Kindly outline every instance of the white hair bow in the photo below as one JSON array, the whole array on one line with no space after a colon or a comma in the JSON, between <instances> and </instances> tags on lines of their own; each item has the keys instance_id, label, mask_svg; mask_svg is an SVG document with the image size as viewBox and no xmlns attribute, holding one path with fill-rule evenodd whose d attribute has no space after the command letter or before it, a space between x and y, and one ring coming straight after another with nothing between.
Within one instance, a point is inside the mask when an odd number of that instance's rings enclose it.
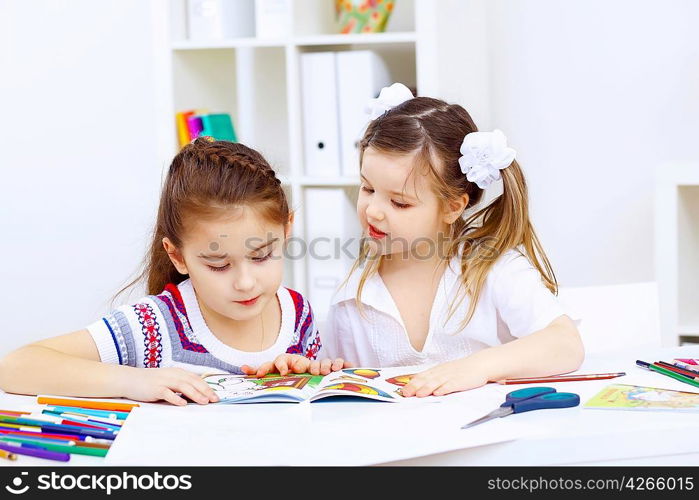
<instances>
[{"instance_id":1,"label":"white hair bow","mask_svg":"<svg viewBox=\"0 0 699 500\"><path fill-rule=\"evenodd\" d=\"M366 111L369 115L371 120L376 119L388 110L414 97L410 89L401 83L393 83L391 86L382 88L378 97L370 100L366 107Z\"/></svg>"},{"instance_id":2,"label":"white hair bow","mask_svg":"<svg viewBox=\"0 0 699 500\"><path fill-rule=\"evenodd\" d=\"M516 151L507 146L506 137L499 129L492 132L473 132L466 135L460 149L462 155L458 160L462 171L470 182L476 183L483 190L493 182L501 178L500 170L508 167L515 158Z\"/></svg>"}]
</instances>

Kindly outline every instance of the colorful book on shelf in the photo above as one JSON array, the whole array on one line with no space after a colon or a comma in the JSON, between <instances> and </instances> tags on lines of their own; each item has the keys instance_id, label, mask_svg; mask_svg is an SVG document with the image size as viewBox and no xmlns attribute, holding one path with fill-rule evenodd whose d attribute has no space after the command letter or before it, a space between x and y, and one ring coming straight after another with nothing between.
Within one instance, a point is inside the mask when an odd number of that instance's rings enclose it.
<instances>
[{"instance_id":1,"label":"colorful book on shelf","mask_svg":"<svg viewBox=\"0 0 699 500\"><path fill-rule=\"evenodd\" d=\"M176 113L176 121L178 141L181 147L182 147L198 137L203 136L209 136L218 140L222 140L236 142L237 140L234 127L230 115L226 113L209 113L207 110L201 109L199 110L189 110Z\"/></svg>"},{"instance_id":2,"label":"colorful book on shelf","mask_svg":"<svg viewBox=\"0 0 699 500\"><path fill-rule=\"evenodd\" d=\"M187 125L190 141L195 139L200 136L203 129L202 120L200 115L194 115L187 117Z\"/></svg>"},{"instance_id":3,"label":"colorful book on shelf","mask_svg":"<svg viewBox=\"0 0 699 500\"><path fill-rule=\"evenodd\" d=\"M217 113L215 114L206 114L200 115L202 125L202 129L200 135L212 137L218 140L236 142L237 140L232 121L230 115L226 113Z\"/></svg>"},{"instance_id":4,"label":"colorful book on shelf","mask_svg":"<svg viewBox=\"0 0 699 500\"><path fill-rule=\"evenodd\" d=\"M694 412L699 411L699 394L657 388L619 384L614 384L606 387L583 405L583 408L598 409L639 410L648 410L652 411L667 410L686 412Z\"/></svg>"},{"instance_id":5,"label":"colorful book on shelf","mask_svg":"<svg viewBox=\"0 0 699 500\"><path fill-rule=\"evenodd\" d=\"M376 33L384 31L389 18L394 8L396 0L385 0L381 1L373 0L335 0L336 16L341 34L354 33Z\"/></svg>"},{"instance_id":6,"label":"colorful book on shelf","mask_svg":"<svg viewBox=\"0 0 699 500\"><path fill-rule=\"evenodd\" d=\"M189 117L195 114L195 111L189 109L189 111L176 112L176 122L178 141L181 148L191 141L190 134L187 121Z\"/></svg>"},{"instance_id":7,"label":"colorful book on shelf","mask_svg":"<svg viewBox=\"0 0 699 500\"><path fill-rule=\"evenodd\" d=\"M401 396L401 389L415 372L407 367L381 369L367 368L348 368L324 376L305 373L284 375L274 374L259 378L252 376L225 374L206 374L202 377L214 390L220 398L219 403L297 402L307 401L311 402L330 397L354 397L389 402L399 402L411 399Z\"/></svg>"}]
</instances>

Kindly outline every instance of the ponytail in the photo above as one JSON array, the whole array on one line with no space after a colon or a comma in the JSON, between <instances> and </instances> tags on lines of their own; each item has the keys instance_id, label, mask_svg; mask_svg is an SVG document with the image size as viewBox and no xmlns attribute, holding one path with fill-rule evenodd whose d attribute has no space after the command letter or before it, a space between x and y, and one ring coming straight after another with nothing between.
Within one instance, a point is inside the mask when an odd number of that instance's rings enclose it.
<instances>
[{"instance_id":1,"label":"ponytail","mask_svg":"<svg viewBox=\"0 0 699 500\"><path fill-rule=\"evenodd\" d=\"M522 171L515 159L511 165L501 171L503 182L503 193L494 201L465 220L461 234L453 240L450 254L457 254L459 248L463 246L461 257L461 280L462 288L471 299L463 325L467 324L473 315L488 274L497 259L510 249L520 249L539 272L546 287L556 295L558 291L558 284L551 265L536 234L529 217L527 185ZM456 310L455 302L450 309L450 316Z\"/></svg>"}]
</instances>

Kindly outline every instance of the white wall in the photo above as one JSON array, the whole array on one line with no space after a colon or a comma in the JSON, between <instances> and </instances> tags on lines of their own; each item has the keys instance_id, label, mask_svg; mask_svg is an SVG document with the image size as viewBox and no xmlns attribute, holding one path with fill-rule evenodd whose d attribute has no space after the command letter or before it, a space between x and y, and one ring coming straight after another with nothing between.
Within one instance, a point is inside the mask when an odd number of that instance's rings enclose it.
<instances>
[{"instance_id":1,"label":"white wall","mask_svg":"<svg viewBox=\"0 0 699 500\"><path fill-rule=\"evenodd\" d=\"M140 0L1 0L0 5L0 108L3 114L0 129L0 280L1 354L31 340L80 329L109 309L108 300L139 263L154 216L163 165L158 160L154 75L154 35L149 4Z\"/></svg>"},{"instance_id":2,"label":"white wall","mask_svg":"<svg viewBox=\"0 0 699 500\"><path fill-rule=\"evenodd\" d=\"M501 128L515 149L529 180L534 221L562 284L573 286L653 280L653 179L656 166L667 161L696 160L699 147L695 136L699 127L699 34L694 27L699 16L699 3L688 0L649 1L645 0L525 0L444 0L439 43L441 61L440 92L449 99L466 104L482 129ZM485 35L467 27L473 22L486 24ZM474 58L473 53L488 52L485 62Z\"/></svg>"}]
</instances>

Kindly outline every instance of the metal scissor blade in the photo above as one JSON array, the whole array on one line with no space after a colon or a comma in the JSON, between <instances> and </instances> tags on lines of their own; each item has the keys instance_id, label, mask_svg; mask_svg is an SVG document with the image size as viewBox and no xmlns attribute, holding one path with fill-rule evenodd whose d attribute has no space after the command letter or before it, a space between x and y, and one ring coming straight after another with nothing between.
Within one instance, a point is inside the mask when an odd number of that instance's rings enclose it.
<instances>
[{"instance_id":1,"label":"metal scissor blade","mask_svg":"<svg viewBox=\"0 0 699 500\"><path fill-rule=\"evenodd\" d=\"M462 426L461 429L466 429L493 419L503 417L509 415L513 413L513 408L510 406L506 407L500 407L492 411L486 415Z\"/></svg>"}]
</instances>

